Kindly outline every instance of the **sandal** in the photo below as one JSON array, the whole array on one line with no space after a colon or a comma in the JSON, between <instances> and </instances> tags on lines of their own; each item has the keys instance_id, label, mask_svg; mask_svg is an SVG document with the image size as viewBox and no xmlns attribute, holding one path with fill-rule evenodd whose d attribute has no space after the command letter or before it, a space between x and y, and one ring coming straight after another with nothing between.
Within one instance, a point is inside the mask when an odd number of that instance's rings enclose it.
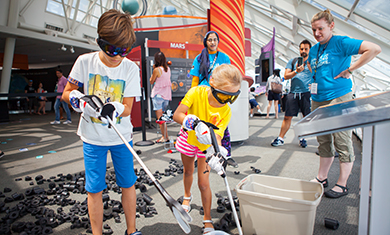
<instances>
[{"instance_id":1,"label":"sandal","mask_svg":"<svg viewBox=\"0 0 390 235\"><path fill-rule=\"evenodd\" d=\"M334 185L342 189L342 192L337 192L333 190L332 189L324 193L325 196L329 198L338 198L344 196L348 194L348 188L337 184Z\"/></svg>"},{"instance_id":2,"label":"sandal","mask_svg":"<svg viewBox=\"0 0 390 235\"><path fill-rule=\"evenodd\" d=\"M191 203L193 199L192 195L192 193L190 197L187 197L183 196L183 203L185 199L186 200L190 200L188 205L184 205L182 204L183 209L188 213L190 213L190 212L192 208L191 207Z\"/></svg>"},{"instance_id":3,"label":"sandal","mask_svg":"<svg viewBox=\"0 0 390 235\"><path fill-rule=\"evenodd\" d=\"M321 181L322 180L320 180L316 177L315 179L320 183L322 184L324 188L328 187L328 179L327 178Z\"/></svg>"},{"instance_id":4,"label":"sandal","mask_svg":"<svg viewBox=\"0 0 390 235\"><path fill-rule=\"evenodd\" d=\"M206 234L214 231L216 230L212 227L203 227L203 234ZM202 222L203 224L208 223L214 224L213 223L213 221L211 220L203 220Z\"/></svg>"},{"instance_id":5,"label":"sandal","mask_svg":"<svg viewBox=\"0 0 390 235\"><path fill-rule=\"evenodd\" d=\"M155 143L161 143L170 142L168 140L166 141L164 137L161 137L161 138L155 141Z\"/></svg>"}]
</instances>

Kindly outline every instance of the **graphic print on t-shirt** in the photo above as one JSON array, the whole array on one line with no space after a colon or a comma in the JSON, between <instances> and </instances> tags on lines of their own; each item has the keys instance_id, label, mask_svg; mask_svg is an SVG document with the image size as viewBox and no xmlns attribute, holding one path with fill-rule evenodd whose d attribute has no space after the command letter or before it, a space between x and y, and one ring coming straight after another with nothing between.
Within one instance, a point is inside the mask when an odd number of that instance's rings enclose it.
<instances>
[{"instance_id":1,"label":"graphic print on t-shirt","mask_svg":"<svg viewBox=\"0 0 390 235\"><path fill-rule=\"evenodd\" d=\"M109 78L108 76L104 76L97 74L89 74L88 90L88 94L95 95L99 97L103 103L106 103L116 101L122 103L123 99L123 95L125 88L125 81L118 79L114 80ZM95 118L91 118L92 122L97 123L103 123L99 119ZM120 123L120 119L118 116L116 123Z\"/></svg>"}]
</instances>

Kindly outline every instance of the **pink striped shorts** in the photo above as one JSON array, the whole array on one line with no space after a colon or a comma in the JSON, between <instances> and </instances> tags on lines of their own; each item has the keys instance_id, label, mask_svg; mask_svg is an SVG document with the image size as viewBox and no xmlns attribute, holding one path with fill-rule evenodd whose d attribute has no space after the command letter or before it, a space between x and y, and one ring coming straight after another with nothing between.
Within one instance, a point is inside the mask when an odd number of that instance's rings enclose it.
<instances>
[{"instance_id":1,"label":"pink striped shorts","mask_svg":"<svg viewBox=\"0 0 390 235\"><path fill-rule=\"evenodd\" d=\"M199 158L204 158L206 157L204 153L197 147L187 143L188 133L182 129L180 131L180 136L177 138L176 143L176 149L181 153L189 157L193 157L197 156Z\"/></svg>"}]
</instances>

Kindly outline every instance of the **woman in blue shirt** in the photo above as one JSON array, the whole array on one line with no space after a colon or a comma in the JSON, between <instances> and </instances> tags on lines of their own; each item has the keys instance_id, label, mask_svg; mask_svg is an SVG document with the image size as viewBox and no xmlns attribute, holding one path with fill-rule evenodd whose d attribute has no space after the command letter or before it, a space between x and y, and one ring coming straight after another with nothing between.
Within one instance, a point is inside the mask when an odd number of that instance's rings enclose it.
<instances>
[{"instance_id":1,"label":"woman in blue shirt","mask_svg":"<svg viewBox=\"0 0 390 235\"><path fill-rule=\"evenodd\" d=\"M313 74L313 78L311 86L311 95L312 99L311 110L313 111L321 106L327 105L352 99L352 80L350 79L352 72L366 64L381 52L381 48L376 44L366 41L350 38L346 36L334 36L332 31L335 26L334 18L328 9L314 15L311 21L313 34L318 43L311 48L308 61ZM315 180L323 184L324 188L328 186L327 176L334 159L334 150L338 151L340 164L340 174L337 182L335 186L324 194L330 198L338 198L348 194L347 181L351 172L355 157L352 144L352 130L348 130L332 134L317 136L317 140L319 144L318 150L320 157L320 164L318 174ZM351 65L351 55L361 54L361 56L356 62Z\"/></svg>"}]
</instances>

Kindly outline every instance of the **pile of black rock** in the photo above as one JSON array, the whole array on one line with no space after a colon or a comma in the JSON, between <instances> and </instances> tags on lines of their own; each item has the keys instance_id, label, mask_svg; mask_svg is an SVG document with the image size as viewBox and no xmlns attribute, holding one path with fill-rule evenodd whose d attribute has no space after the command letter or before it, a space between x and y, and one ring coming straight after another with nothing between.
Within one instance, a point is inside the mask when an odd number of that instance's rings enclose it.
<instances>
[{"instance_id":1,"label":"pile of black rock","mask_svg":"<svg viewBox=\"0 0 390 235\"><path fill-rule=\"evenodd\" d=\"M24 180L30 182L29 184L34 187L28 189L23 193L16 192L10 195L12 189L6 187L2 193L0 190L0 198L5 198L0 203L0 235L5 234L19 233L21 235L28 235L49 234L53 233L53 229L62 224L69 223L71 229L81 228L86 229L86 233L92 233L88 213L87 197L83 202L72 199L72 195L80 195L87 194L85 187L85 175L83 171L75 174L59 174L46 179L41 175L35 176L35 184L31 176L26 176ZM121 189L116 183L115 171L107 167L106 178L107 189L103 189L104 221L112 219L117 223L121 223L120 214L124 214L121 202L117 200L110 199L110 191L121 194ZM135 184L135 188L140 190L141 194L137 198L137 215L138 219L142 214L146 218L152 217L158 214L156 208L152 206L152 198L145 193L147 189L146 185L152 186L153 182L141 167L140 171L135 168L135 172L138 178ZM157 171L153 174L156 179L161 179L163 176L168 177L183 173L183 166L173 159L169 163L169 167L162 172ZM108 224L104 224L103 235L114 233ZM14 180L19 181L23 180L21 177ZM24 217L23 222L18 220ZM41 186L33 186L36 184Z\"/></svg>"}]
</instances>

